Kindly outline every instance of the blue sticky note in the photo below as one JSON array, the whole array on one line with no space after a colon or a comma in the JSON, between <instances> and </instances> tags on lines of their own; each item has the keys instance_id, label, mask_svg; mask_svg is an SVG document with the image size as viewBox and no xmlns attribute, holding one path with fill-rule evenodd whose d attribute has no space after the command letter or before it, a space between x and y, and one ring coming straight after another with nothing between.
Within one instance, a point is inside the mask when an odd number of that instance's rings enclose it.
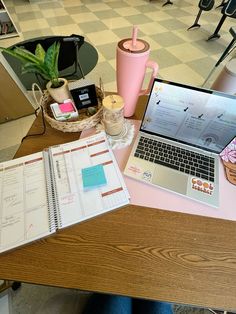
<instances>
[{"instance_id":1,"label":"blue sticky note","mask_svg":"<svg viewBox=\"0 0 236 314\"><path fill-rule=\"evenodd\" d=\"M106 184L107 182L105 175L105 173L102 165L98 164L100 165L97 165L81 169L82 173L83 188L86 189L90 189L99 187Z\"/></svg>"}]
</instances>

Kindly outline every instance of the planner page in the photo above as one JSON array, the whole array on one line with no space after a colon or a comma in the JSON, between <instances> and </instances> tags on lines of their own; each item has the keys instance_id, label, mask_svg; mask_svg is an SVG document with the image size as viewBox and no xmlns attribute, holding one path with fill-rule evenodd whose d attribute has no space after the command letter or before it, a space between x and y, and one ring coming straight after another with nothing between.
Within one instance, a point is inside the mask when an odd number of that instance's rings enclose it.
<instances>
[{"instance_id":1,"label":"planner page","mask_svg":"<svg viewBox=\"0 0 236 314\"><path fill-rule=\"evenodd\" d=\"M0 252L16 247L47 235L53 232L50 228L45 176L43 156L42 153L37 153L31 155L1 163L0 166L0 198L1 202L0 211Z\"/></svg>"},{"instance_id":2,"label":"planner page","mask_svg":"<svg viewBox=\"0 0 236 314\"><path fill-rule=\"evenodd\" d=\"M54 177L56 188L59 212L58 216L61 223L59 227L64 227L84 220L125 205L129 203L129 194L113 154L108 145L105 133L103 132L90 137L50 148L51 152L51 161L53 165Z\"/></svg>"}]
</instances>

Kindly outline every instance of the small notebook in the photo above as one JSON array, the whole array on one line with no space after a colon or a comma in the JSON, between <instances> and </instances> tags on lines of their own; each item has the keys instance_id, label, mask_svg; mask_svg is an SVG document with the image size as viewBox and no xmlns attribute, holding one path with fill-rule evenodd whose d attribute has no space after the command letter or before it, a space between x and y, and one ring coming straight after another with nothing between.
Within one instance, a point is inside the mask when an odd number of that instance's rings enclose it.
<instances>
[{"instance_id":1,"label":"small notebook","mask_svg":"<svg viewBox=\"0 0 236 314\"><path fill-rule=\"evenodd\" d=\"M6 162L0 163L0 189L1 201L0 214L1 218L0 229L0 253L14 248L54 233L59 229L66 227L123 206L129 203L129 194L120 171L113 154L108 145L105 133L102 132L93 136L72 142L52 147L44 151ZM82 171L89 172L92 166L96 171L101 167L104 177L101 184L84 187Z\"/></svg>"}]
</instances>

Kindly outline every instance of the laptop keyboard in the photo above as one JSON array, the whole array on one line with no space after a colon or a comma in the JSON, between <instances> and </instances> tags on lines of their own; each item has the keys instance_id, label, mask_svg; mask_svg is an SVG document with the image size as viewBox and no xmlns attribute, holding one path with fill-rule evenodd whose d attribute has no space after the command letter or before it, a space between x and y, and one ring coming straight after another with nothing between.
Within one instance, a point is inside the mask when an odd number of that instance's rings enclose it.
<instances>
[{"instance_id":1,"label":"laptop keyboard","mask_svg":"<svg viewBox=\"0 0 236 314\"><path fill-rule=\"evenodd\" d=\"M177 170L209 181L214 182L214 158L206 156L202 154L194 152L155 140L146 138L141 136L137 147L134 156L139 158Z\"/></svg>"}]
</instances>

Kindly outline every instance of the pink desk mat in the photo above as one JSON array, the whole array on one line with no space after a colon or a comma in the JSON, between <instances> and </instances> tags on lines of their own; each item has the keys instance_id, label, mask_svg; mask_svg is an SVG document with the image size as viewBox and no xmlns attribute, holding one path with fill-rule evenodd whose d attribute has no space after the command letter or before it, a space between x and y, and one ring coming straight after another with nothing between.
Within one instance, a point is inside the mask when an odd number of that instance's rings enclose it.
<instances>
[{"instance_id":1,"label":"pink desk mat","mask_svg":"<svg viewBox=\"0 0 236 314\"><path fill-rule=\"evenodd\" d=\"M210 217L236 221L236 203L235 201L236 187L228 182L225 176L224 169L222 164L220 161L220 204L219 208L211 207L176 194L172 192L134 180L134 179L124 176L125 181L131 197L131 204L167 210ZM131 145L122 149L116 150L113 151L122 173L123 172L130 153L131 152L132 144ZM81 137L86 137L95 133L95 129L90 129L82 132ZM135 126L135 134L137 134L141 122L133 120L132 122Z\"/></svg>"}]
</instances>

